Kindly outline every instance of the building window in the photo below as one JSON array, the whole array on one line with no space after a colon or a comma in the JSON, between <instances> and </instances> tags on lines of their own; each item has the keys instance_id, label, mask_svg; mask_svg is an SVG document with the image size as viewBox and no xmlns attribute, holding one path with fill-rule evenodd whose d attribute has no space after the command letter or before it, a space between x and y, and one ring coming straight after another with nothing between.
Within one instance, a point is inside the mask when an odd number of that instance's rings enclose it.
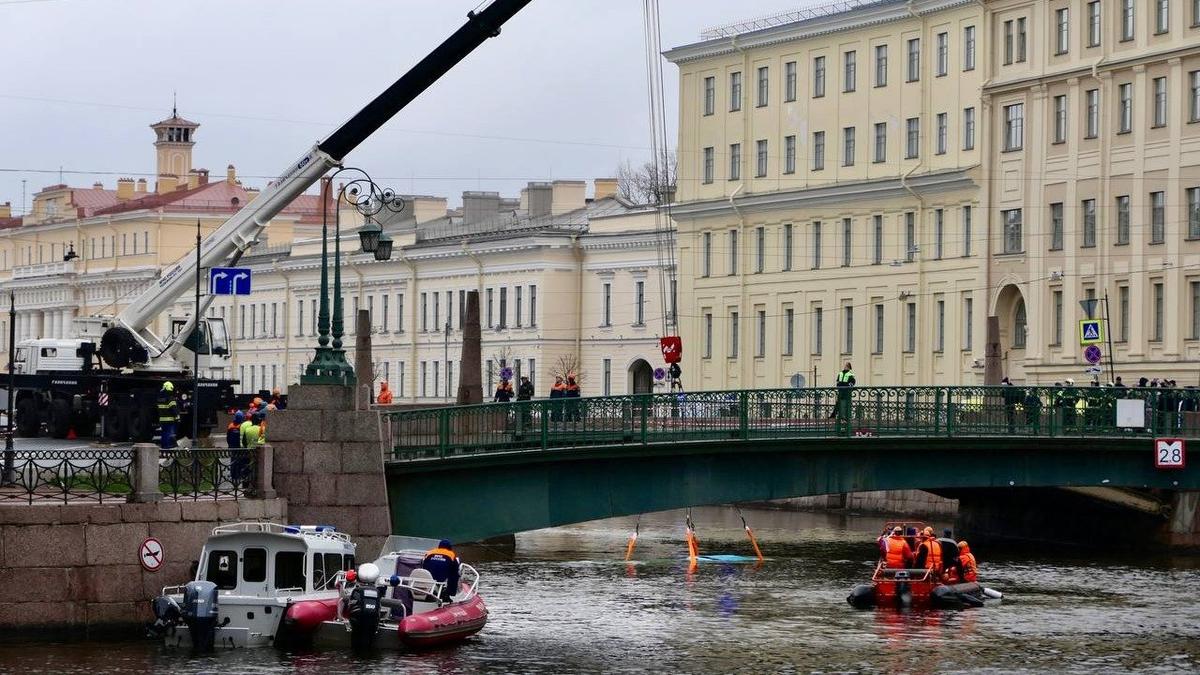
<instances>
[{"instance_id":1,"label":"building window","mask_svg":"<svg viewBox=\"0 0 1200 675\"><path fill-rule=\"evenodd\" d=\"M640 280L635 282L635 326L643 326L645 322L645 282Z\"/></svg>"},{"instance_id":2,"label":"building window","mask_svg":"<svg viewBox=\"0 0 1200 675\"><path fill-rule=\"evenodd\" d=\"M843 92L849 93L856 91L856 51L848 51L843 54L844 60Z\"/></svg>"},{"instance_id":3,"label":"building window","mask_svg":"<svg viewBox=\"0 0 1200 675\"><path fill-rule=\"evenodd\" d=\"M963 109L963 151L973 150L975 146L975 107L969 107Z\"/></svg>"},{"instance_id":4,"label":"building window","mask_svg":"<svg viewBox=\"0 0 1200 675\"><path fill-rule=\"evenodd\" d=\"M1064 206L1062 202L1050 203L1050 213L1051 233L1050 250L1061 250L1064 246Z\"/></svg>"},{"instance_id":5,"label":"building window","mask_svg":"<svg viewBox=\"0 0 1200 675\"><path fill-rule=\"evenodd\" d=\"M914 82L920 80L920 38L915 39L911 39L907 41L907 82Z\"/></svg>"},{"instance_id":6,"label":"building window","mask_svg":"<svg viewBox=\"0 0 1200 675\"><path fill-rule=\"evenodd\" d=\"M793 226L791 223L783 224L783 270L788 271L792 270L793 260Z\"/></svg>"},{"instance_id":7,"label":"building window","mask_svg":"<svg viewBox=\"0 0 1200 675\"><path fill-rule=\"evenodd\" d=\"M821 265L821 221L814 221L812 228L813 239L812 266L813 269L819 269Z\"/></svg>"},{"instance_id":8,"label":"building window","mask_svg":"<svg viewBox=\"0 0 1200 675\"><path fill-rule=\"evenodd\" d=\"M843 129L843 166L849 167L854 165L855 161L855 145L856 127L847 127Z\"/></svg>"},{"instance_id":9,"label":"building window","mask_svg":"<svg viewBox=\"0 0 1200 675\"><path fill-rule=\"evenodd\" d=\"M438 333L441 329L439 299L439 292L432 292L433 308L433 318L432 331ZM502 306L503 308L504 289L501 289ZM501 319L503 326L503 315Z\"/></svg>"},{"instance_id":10,"label":"building window","mask_svg":"<svg viewBox=\"0 0 1200 675\"><path fill-rule=\"evenodd\" d=\"M966 296L963 301L963 350L969 351L973 349L973 298Z\"/></svg>"},{"instance_id":11,"label":"building window","mask_svg":"<svg viewBox=\"0 0 1200 675\"><path fill-rule=\"evenodd\" d=\"M784 348L783 355L790 356L794 354L794 309L788 306L784 311L785 329Z\"/></svg>"},{"instance_id":12,"label":"building window","mask_svg":"<svg viewBox=\"0 0 1200 675\"><path fill-rule=\"evenodd\" d=\"M1116 223L1116 244L1121 245L1128 244L1130 240L1131 206L1131 201L1129 196L1125 195L1116 197L1116 210L1117 214Z\"/></svg>"},{"instance_id":13,"label":"building window","mask_svg":"<svg viewBox=\"0 0 1200 675\"><path fill-rule=\"evenodd\" d=\"M739 334L740 330L739 323L739 312L730 310L730 329L731 327L729 358L738 358L739 354Z\"/></svg>"},{"instance_id":14,"label":"building window","mask_svg":"<svg viewBox=\"0 0 1200 675\"><path fill-rule=\"evenodd\" d=\"M1020 253L1023 249L1022 216L1022 209L1013 209L1001 211L1002 219L1004 226L1004 253Z\"/></svg>"},{"instance_id":15,"label":"building window","mask_svg":"<svg viewBox=\"0 0 1200 675\"><path fill-rule=\"evenodd\" d=\"M604 358L602 364L603 369L602 390L604 396L611 396L611 358Z\"/></svg>"},{"instance_id":16,"label":"building window","mask_svg":"<svg viewBox=\"0 0 1200 675\"><path fill-rule=\"evenodd\" d=\"M499 290L499 328L503 329L508 327L507 298L507 288L502 286Z\"/></svg>"},{"instance_id":17,"label":"building window","mask_svg":"<svg viewBox=\"0 0 1200 675\"><path fill-rule=\"evenodd\" d=\"M1056 29L1055 55L1061 55L1068 53L1069 49L1069 8L1062 8L1055 11L1055 17Z\"/></svg>"},{"instance_id":18,"label":"building window","mask_svg":"<svg viewBox=\"0 0 1200 675\"><path fill-rule=\"evenodd\" d=\"M935 302L936 311L935 340L934 351L940 353L944 351L945 339L945 301L940 299Z\"/></svg>"},{"instance_id":19,"label":"building window","mask_svg":"<svg viewBox=\"0 0 1200 675\"><path fill-rule=\"evenodd\" d=\"M1016 62L1025 62L1027 58L1027 42L1026 17L1021 17L1016 20Z\"/></svg>"},{"instance_id":20,"label":"building window","mask_svg":"<svg viewBox=\"0 0 1200 675\"><path fill-rule=\"evenodd\" d=\"M767 173L768 143L767 140L758 140L756 143L756 177L765 177Z\"/></svg>"},{"instance_id":21,"label":"building window","mask_svg":"<svg viewBox=\"0 0 1200 675\"><path fill-rule=\"evenodd\" d=\"M711 276L712 246L712 241L711 232L704 232L702 236L702 276L707 278Z\"/></svg>"},{"instance_id":22,"label":"building window","mask_svg":"<svg viewBox=\"0 0 1200 675\"><path fill-rule=\"evenodd\" d=\"M1027 318L1025 304L1022 298L1018 301L1014 316L1013 329L1013 347L1021 349L1026 347L1027 327Z\"/></svg>"},{"instance_id":23,"label":"building window","mask_svg":"<svg viewBox=\"0 0 1200 675\"><path fill-rule=\"evenodd\" d=\"M769 67L758 67L757 72L758 77L757 84L757 107L764 107L768 105L769 101Z\"/></svg>"},{"instance_id":24,"label":"building window","mask_svg":"<svg viewBox=\"0 0 1200 675\"><path fill-rule=\"evenodd\" d=\"M904 214L905 222L905 251L906 261L911 262L915 260L918 249L916 235L916 220L914 212L907 212Z\"/></svg>"},{"instance_id":25,"label":"building window","mask_svg":"<svg viewBox=\"0 0 1200 675\"><path fill-rule=\"evenodd\" d=\"M1093 47L1099 46L1101 42L1101 1L1095 0L1087 4L1087 18L1088 36L1087 47Z\"/></svg>"},{"instance_id":26,"label":"building window","mask_svg":"<svg viewBox=\"0 0 1200 675\"><path fill-rule=\"evenodd\" d=\"M715 111L715 76L704 77L704 84L703 115L708 116L713 115Z\"/></svg>"},{"instance_id":27,"label":"building window","mask_svg":"<svg viewBox=\"0 0 1200 675\"><path fill-rule=\"evenodd\" d=\"M873 223L873 264L877 265L882 264L883 252L883 215L874 215L872 219Z\"/></svg>"},{"instance_id":28,"label":"building window","mask_svg":"<svg viewBox=\"0 0 1200 675\"><path fill-rule=\"evenodd\" d=\"M1150 195L1151 217L1151 238L1150 243L1155 244L1164 242L1165 238L1165 192L1152 192Z\"/></svg>"},{"instance_id":29,"label":"building window","mask_svg":"<svg viewBox=\"0 0 1200 675\"><path fill-rule=\"evenodd\" d=\"M755 357L760 358L765 357L766 347L766 337L767 325L766 312L763 310L757 310L757 331L756 350Z\"/></svg>"},{"instance_id":30,"label":"building window","mask_svg":"<svg viewBox=\"0 0 1200 675\"><path fill-rule=\"evenodd\" d=\"M842 267L850 267L852 260L852 218L843 218L842 223Z\"/></svg>"},{"instance_id":31,"label":"building window","mask_svg":"<svg viewBox=\"0 0 1200 675\"><path fill-rule=\"evenodd\" d=\"M912 353L916 351L917 323L917 307L916 303L910 302L906 304L906 314L907 324L905 352Z\"/></svg>"},{"instance_id":32,"label":"building window","mask_svg":"<svg viewBox=\"0 0 1200 675\"><path fill-rule=\"evenodd\" d=\"M796 135L790 135L785 137L785 159L784 174L794 174L796 169Z\"/></svg>"},{"instance_id":33,"label":"building window","mask_svg":"<svg viewBox=\"0 0 1200 675\"><path fill-rule=\"evenodd\" d=\"M736 229L728 231L729 251L729 275L734 276L738 274L738 231Z\"/></svg>"},{"instance_id":34,"label":"building window","mask_svg":"<svg viewBox=\"0 0 1200 675\"><path fill-rule=\"evenodd\" d=\"M1190 109L1189 120L1193 122L1200 121L1200 70L1189 72L1189 81L1190 97L1189 107Z\"/></svg>"},{"instance_id":35,"label":"building window","mask_svg":"<svg viewBox=\"0 0 1200 675\"><path fill-rule=\"evenodd\" d=\"M711 184L714 179L714 147L705 147L703 150L703 167L702 172L704 184Z\"/></svg>"},{"instance_id":36,"label":"building window","mask_svg":"<svg viewBox=\"0 0 1200 675\"><path fill-rule=\"evenodd\" d=\"M765 244L766 232L765 227L759 226L755 232L755 246L756 250L755 263L755 273L763 273L765 262Z\"/></svg>"},{"instance_id":37,"label":"building window","mask_svg":"<svg viewBox=\"0 0 1200 675\"><path fill-rule=\"evenodd\" d=\"M887 45L878 45L874 48L875 60L875 87L885 87L887 84Z\"/></svg>"},{"instance_id":38,"label":"building window","mask_svg":"<svg viewBox=\"0 0 1200 675\"><path fill-rule=\"evenodd\" d=\"M1053 143L1062 143L1066 141L1067 129L1067 95L1058 95L1053 98L1054 117L1053 130Z\"/></svg>"},{"instance_id":39,"label":"building window","mask_svg":"<svg viewBox=\"0 0 1200 675\"><path fill-rule=\"evenodd\" d=\"M607 327L611 326L612 312L611 313L612 306L611 297L612 283L604 283L602 286L602 327Z\"/></svg>"},{"instance_id":40,"label":"building window","mask_svg":"<svg viewBox=\"0 0 1200 675\"><path fill-rule=\"evenodd\" d=\"M1053 337L1052 346L1061 346L1063 337L1063 294L1061 290L1053 290L1052 295L1053 321Z\"/></svg>"},{"instance_id":41,"label":"building window","mask_svg":"<svg viewBox=\"0 0 1200 675\"><path fill-rule=\"evenodd\" d=\"M971 254L972 226L972 217L973 215L972 206L962 206L963 251L963 256L968 258Z\"/></svg>"},{"instance_id":42,"label":"building window","mask_svg":"<svg viewBox=\"0 0 1200 675\"><path fill-rule=\"evenodd\" d=\"M874 126L874 146L873 161L876 163L882 163L886 161L887 130L886 123L876 123Z\"/></svg>"},{"instance_id":43,"label":"building window","mask_svg":"<svg viewBox=\"0 0 1200 675\"><path fill-rule=\"evenodd\" d=\"M1082 218L1082 247L1094 247L1096 244L1096 199L1082 200L1081 206Z\"/></svg>"},{"instance_id":44,"label":"building window","mask_svg":"<svg viewBox=\"0 0 1200 675\"><path fill-rule=\"evenodd\" d=\"M1023 147L1023 104L1013 104L1004 106L1004 151L1010 151L1021 150Z\"/></svg>"},{"instance_id":45,"label":"building window","mask_svg":"<svg viewBox=\"0 0 1200 675\"><path fill-rule=\"evenodd\" d=\"M1191 292L1191 327L1190 338L1195 339L1200 338L1200 282L1193 281L1189 284Z\"/></svg>"},{"instance_id":46,"label":"building window","mask_svg":"<svg viewBox=\"0 0 1200 675\"><path fill-rule=\"evenodd\" d=\"M1153 80L1154 103L1153 126L1160 127L1166 126L1167 122L1167 107L1168 103L1167 98L1167 77L1160 77Z\"/></svg>"},{"instance_id":47,"label":"building window","mask_svg":"<svg viewBox=\"0 0 1200 675\"><path fill-rule=\"evenodd\" d=\"M741 72L732 72L730 75L730 99L729 108L730 112L741 111L742 85Z\"/></svg>"},{"instance_id":48,"label":"building window","mask_svg":"<svg viewBox=\"0 0 1200 675\"><path fill-rule=\"evenodd\" d=\"M487 327L492 329L495 325L494 320L494 292L492 288L489 288L485 290L486 300Z\"/></svg>"},{"instance_id":49,"label":"building window","mask_svg":"<svg viewBox=\"0 0 1200 675\"><path fill-rule=\"evenodd\" d=\"M1133 40L1135 31L1135 0L1121 0L1121 41Z\"/></svg>"},{"instance_id":50,"label":"building window","mask_svg":"<svg viewBox=\"0 0 1200 675\"><path fill-rule=\"evenodd\" d=\"M943 259L944 219L944 209L939 208L934 211L935 239L935 259Z\"/></svg>"},{"instance_id":51,"label":"building window","mask_svg":"<svg viewBox=\"0 0 1200 675\"><path fill-rule=\"evenodd\" d=\"M1131 131L1132 127L1133 104L1132 99L1132 83L1125 83L1118 86L1118 133L1127 133Z\"/></svg>"},{"instance_id":52,"label":"building window","mask_svg":"<svg viewBox=\"0 0 1200 675\"><path fill-rule=\"evenodd\" d=\"M704 358L708 359L712 357L713 339L713 315L710 313L704 313Z\"/></svg>"},{"instance_id":53,"label":"building window","mask_svg":"<svg viewBox=\"0 0 1200 675\"><path fill-rule=\"evenodd\" d=\"M948 117L946 113L938 113L935 118L935 154L942 155L947 153Z\"/></svg>"},{"instance_id":54,"label":"building window","mask_svg":"<svg viewBox=\"0 0 1200 675\"><path fill-rule=\"evenodd\" d=\"M971 71L975 69L976 42L975 37L975 26L968 26L964 28L964 48L963 71Z\"/></svg>"},{"instance_id":55,"label":"building window","mask_svg":"<svg viewBox=\"0 0 1200 675\"><path fill-rule=\"evenodd\" d=\"M920 117L915 117L906 119L906 159L914 159L919 157L920 129Z\"/></svg>"},{"instance_id":56,"label":"building window","mask_svg":"<svg viewBox=\"0 0 1200 675\"><path fill-rule=\"evenodd\" d=\"M427 361L420 361L420 396L424 398L427 394L428 390L427 385L428 376L427 369ZM491 360L488 361L489 381L489 387L490 389L492 379L491 370Z\"/></svg>"},{"instance_id":57,"label":"building window","mask_svg":"<svg viewBox=\"0 0 1200 675\"><path fill-rule=\"evenodd\" d=\"M1004 45L1004 56L1003 63L1006 65L1012 64L1014 60L1015 41L1014 24L1014 20L1003 21Z\"/></svg>"},{"instance_id":58,"label":"building window","mask_svg":"<svg viewBox=\"0 0 1200 675\"><path fill-rule=\"evenodd\" d=\"M1118 341L1123 343L1128 341L1130 321L1130 313L1129 290L1129 286L1118 286L1118 299L1120 324L1119 327Z\"/></svg>"},{"instance_id":59,"label":"building window","mask_svg":"<svg viewBox=\"0 0 1200 675\"><path fill-rule=\"evenodd\" d=\"M1200 187L1187 188L1187 223L1188 221L1187 237L1190 239L1200 238Z\"/></svg>"},{"instance_id":60,"label":"building window","mask_svg":"<svg viewBox=\"0 0 1200 675\"><path fill-rule=\"evenodd\" d=\"M823 170L824 166L825 138L825 131L813 132L812 165L812 170L815 171Z\"/></svg>"},{"instance_id":61,"label":"building window","mask_svg":"<svg viewBox=\"0 0 1200 675\"><path fill-rule=\"evenodd\" d=\"M824 56L814 57L813 66L813 98L819 98L825 96L825 77L826 73L825 60Z\"/></svg>"},{"instance_id":62,"label":"building window","mask_svg":"<svg viewBox=\"0 0 1200 675\"><path fill-rule=\"evenodd\" d=\"M823 345L823 309L816 306L813 310L813 340L812 355L822 355Z\"/></svg>"},{"instance_id":63,"label":"building window","mask_svg":"<svg viewBox=\"0 0 1200 675\"><path fill-rule=\"evenodd\" d=\"M842 354L853 354L853 340L854 324L853 305L846 305L843 307L844 327L843 339L844 338Z\"/></svg>"},{"instance_id":64,"label":"building window","mask_svg":"<svg viewBox=\"0 0 1200 675\"><path fill-rule=\"evenodd\" d=\"M741 156L741 143L730 144L729 171L729 180L740 180Z\"/></svg>"},{"instance_id":65,"label":"building window","mask_svg":"<svg viewBox=\"0 0 1200 675\"><path fill-rule=\"evenodd\" d=\"M945 76L948 71L948 33L942 32L937 34L936 39L936 52L935 76Z\"/></svg>"},{"instance_id":66,"label":"building window","mask_svg":"<svg viewBox=\"0 0 1200 675\"><path fill-rule=\"evenodd\" d=\"M1085 139L1093 139L1098 136L1099 126L1099 89L1086 90L1085 97Z\"/></svg>"},{"instance_id":67,"label":"building window","mask_svg":"<svg viewBox=\"0 0 1200 675\"><path fill-rule=\"evenodd\" d=\"M1191 27L1200 27L1200 0L1191 0L1192 14Z\"/></svg>"},{"instance_id":68,"label":"building window","mask_svg":"<svg viewBox=\"0 0 1200 675\"><path fill-rule=\"evenodd\" d=\"M785 102L792 102L796 100L797 94L797 65L795 61L785 62Z\"/></svg>"},{"instance_id":69,"label":"building window","mask_svg":"<svg viewBox=\"0 0 1200 675\"><path fill-rule=\"evenodd\" d=\"M1162 342L1164 331L1164 286L1162 282L1157 282L1152 285L1153 291L1153 327L1151 340L1155 342Z\"/></svg>"},{"instance_id":70,"label":"building window","mask_svg":"<svg viewBox=\"0 0 1200 675\"><path fill-rule=\"evenodd\" d=\"M295 336L299 337L304 335L304 300L299 300L297 304L298 314L297 318L298 318Z\"/></svg>"},{"instance_id":71,"label":"building window","mask_svg":"<svg viewBox=\"0 0 1200 675\"><path fill-rule=\"evenodd\" d=\"M885 329L884 304L874 304L874 342L872 354L878 355L883 353L884 347L884 337Z\"/></svg>"}]
</instances>

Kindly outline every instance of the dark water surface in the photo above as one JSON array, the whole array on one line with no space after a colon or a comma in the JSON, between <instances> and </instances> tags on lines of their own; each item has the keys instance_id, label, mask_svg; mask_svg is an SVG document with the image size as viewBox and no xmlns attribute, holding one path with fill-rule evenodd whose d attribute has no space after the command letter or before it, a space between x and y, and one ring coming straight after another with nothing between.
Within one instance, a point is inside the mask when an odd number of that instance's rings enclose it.
<instances>
[{"instance_id":1,"label":"dark water surface","mask_svg":"<svg viewBox=\"0 0 1200 675\"><path fill-rule=\"evenodd\" d=\"M478 564L492 620L480 635L459 647L423 655L381 654L365 659L337 653L287 654L264 648L199 657L168 651L151 642L1 645L0 672L35 673L169 672L174 673L473 673L672 672L695 673L853 672L1200 672L1200 558L1147 559L1086 557L1062 558L975 548L984 582L1006 593L1003 605L975 610L914 613L852 610L844 599L850 587L870 577L880 519L775 511L746 511L769 560L760 566L704 564L692 575L685 570L681 511L643 517L634 565L622 563L626 540L637 519L618 519L519 535L515 561ZM693 511L703 553L750 553L750 549L734 509L708 508Z\"/></svg>"}]
</instances>

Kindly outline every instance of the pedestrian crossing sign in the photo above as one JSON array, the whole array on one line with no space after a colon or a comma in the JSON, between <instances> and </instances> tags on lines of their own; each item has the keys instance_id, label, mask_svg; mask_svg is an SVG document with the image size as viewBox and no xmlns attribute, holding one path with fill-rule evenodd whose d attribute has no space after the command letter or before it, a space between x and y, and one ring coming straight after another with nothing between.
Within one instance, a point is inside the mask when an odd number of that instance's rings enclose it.
<instances>
[{"instance_id":1,"label":"pedestrian crossing sign","mask_svg":"<svg viewBox=\"0 0 1200 675\"><path fill-rule=\"evenodd\" d=\"M1079 321L1079 334L1081 346L1102 343L1104 339L1102 321L1099 319L1086 319Z\"/></svg>"}]
</instances>

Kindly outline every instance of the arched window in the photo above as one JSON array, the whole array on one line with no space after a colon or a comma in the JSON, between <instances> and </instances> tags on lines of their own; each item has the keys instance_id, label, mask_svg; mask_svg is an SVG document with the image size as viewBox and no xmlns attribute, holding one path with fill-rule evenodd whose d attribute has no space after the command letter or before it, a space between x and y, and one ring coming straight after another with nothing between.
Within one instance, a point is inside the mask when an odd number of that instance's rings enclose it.
<instances>
[{"instance_id":1,"label":"arched window","mask_svg":"<svg viewBox=\"0 0 1200 675\"><path fill-rule=\"evenodd\" d=\"M1019 298L1015 312L1013 326L1013 348L1024 348L1026 345L1027 320L1024 300Z\"/></svg>"}]
</instances>

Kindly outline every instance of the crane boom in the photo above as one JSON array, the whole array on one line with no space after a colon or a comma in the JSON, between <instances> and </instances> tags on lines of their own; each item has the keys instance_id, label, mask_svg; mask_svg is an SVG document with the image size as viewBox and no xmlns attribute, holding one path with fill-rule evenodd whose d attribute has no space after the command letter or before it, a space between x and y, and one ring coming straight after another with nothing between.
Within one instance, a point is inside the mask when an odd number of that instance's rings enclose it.
<instances>
[{"instance_id":1,"label":"crane boom","mask_svg":"<svg viewBox=\"0 0 1200 675\"><path fill-rule=\"evenodd\" d=\"M115 317L115 326L129 329L152 355L161 354L172 346L154 335L150 329L155 318L170 308L194 282L197 263L203 268L222 264L252 246L268 223L331 168L338 166L345 156L486 40L499 34L501 26L533 0L494 0L485 9L468 14L468 21L377 97L302 157L288 166L284 173L201 243L199 261L194 250L161 274L160 278ZM190 333L196 319L194 314L188 328L174 338L181 341Z\"/></svg>"}]
</instances>

